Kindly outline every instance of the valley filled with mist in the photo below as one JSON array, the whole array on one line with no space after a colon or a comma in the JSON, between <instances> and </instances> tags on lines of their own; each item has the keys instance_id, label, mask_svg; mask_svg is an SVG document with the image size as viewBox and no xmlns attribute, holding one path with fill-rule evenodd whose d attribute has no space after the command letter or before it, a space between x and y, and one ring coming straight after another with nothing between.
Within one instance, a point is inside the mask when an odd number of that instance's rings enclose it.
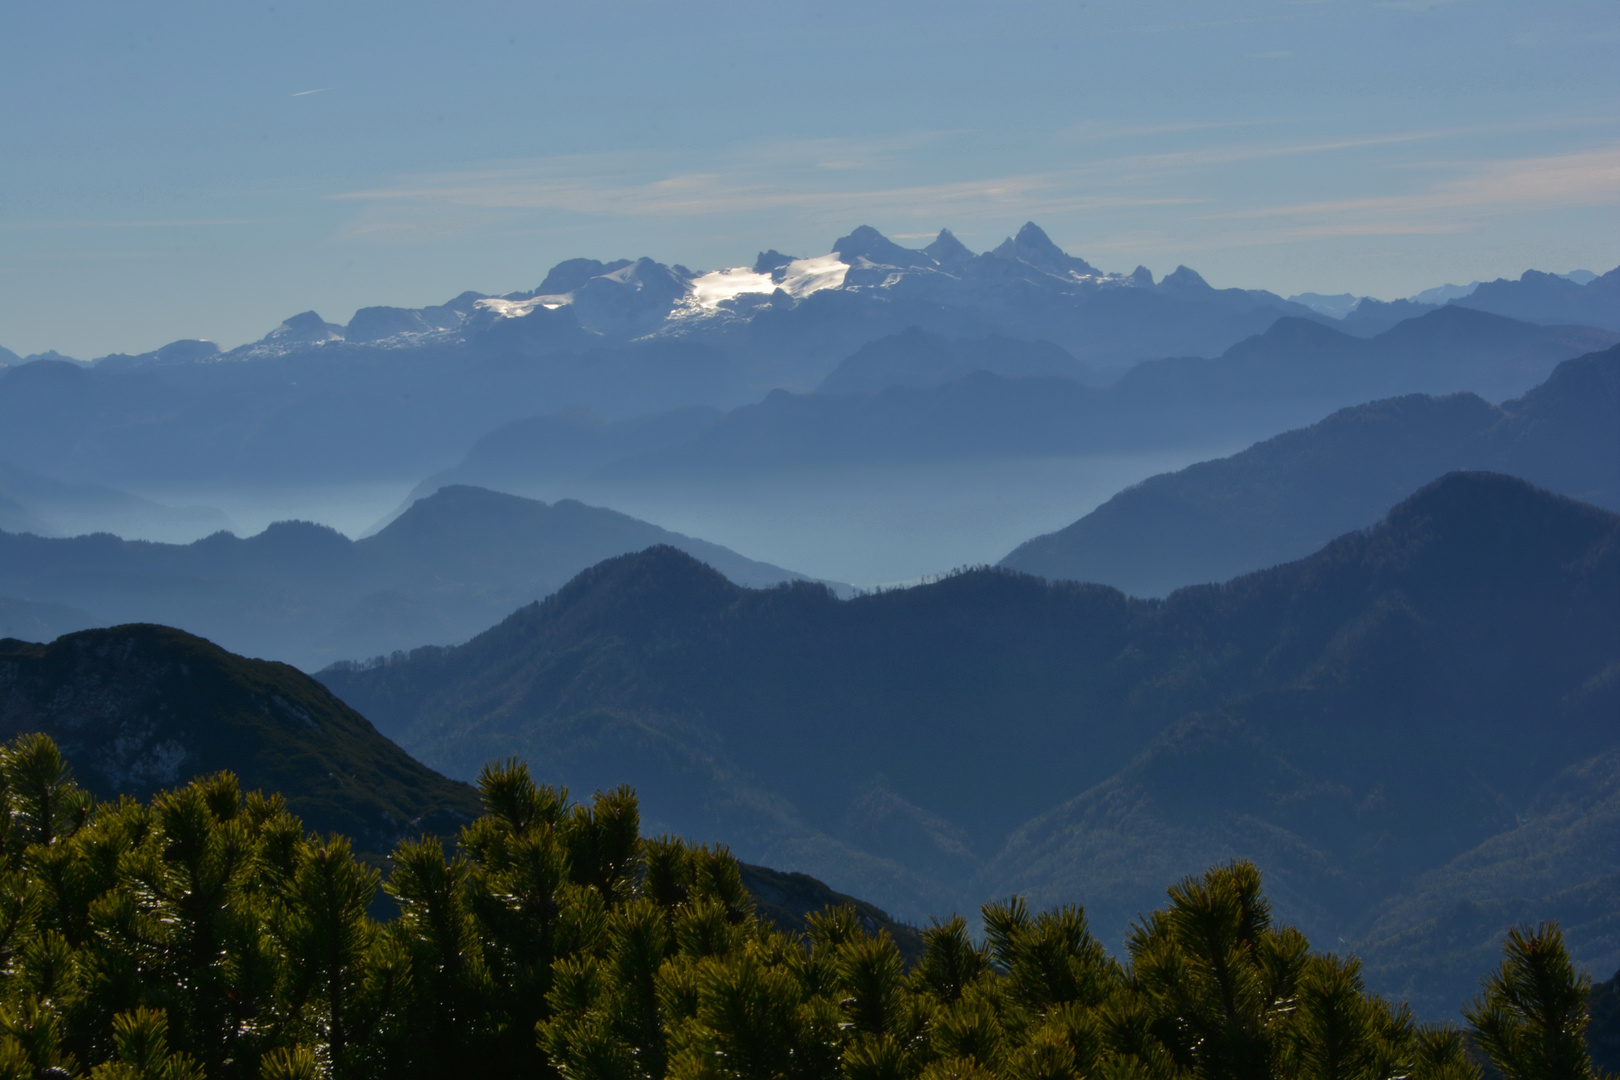
<instances>
[{"instance_id":1,"label":"valley filled with mist","mask_svg":"<svg viewBox=\"0 0 1620 1080\"><path fill-rule=\"evenodd\" d=\"M1600 975L1620 966L1613 902L1620 866L1620 270L1489 282L1440 302L1339 299L1209 287L1195 271L1104 273L1030 225L978 255L944 232L923 249L904 248L865 226L800 259L765 251L753 266L702 273L646 260L562 262L535 289L420 308L368 308L339 325L308 312L229 352L199 340L92 360L4 356L0 389L0 638L56 644L0 669L0 718L7 733L44 729L99 791L144 793L222 767L296 793L298 812L386 850L401 821L470 820L468 789L488 761L520 757L540 782L580 793L633 785L645 828L724 843L759 874L802 873L916 927L1015 893L1040 906L1082 904L1103 945L1118 948L1171 880L1240 859L1259 866L1279 917L1362 958L1367 985L1433 1018L1455 1014L1512 924L1556 917L1576 963ZM249 659L291 664L255 695L183 689L190 673ZM305 758L338 786L306 791Z\"/></svg>"},{"instance_id":2,"label":"valley filled with mist","mask_svg":"<svg viewBox=\"0 0 1620 1080\"><path fill-rule=\"evenodd\" d=\"M437 1080L464 1075L602 1080L1591 1080L1620 1075L1620 109L1614 0L1164 0L546 4L280 0L260 6L67 0L8 7L0 40L0 971L0 1080Z\"/></svg>"}]
</instances>

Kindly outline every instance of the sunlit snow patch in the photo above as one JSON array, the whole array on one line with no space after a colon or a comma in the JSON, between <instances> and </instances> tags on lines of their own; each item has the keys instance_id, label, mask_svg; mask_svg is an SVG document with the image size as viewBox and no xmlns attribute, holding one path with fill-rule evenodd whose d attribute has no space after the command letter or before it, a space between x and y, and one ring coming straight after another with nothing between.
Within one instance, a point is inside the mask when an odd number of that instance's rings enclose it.
<instances>
[{"instance_id":1,"label":"sunlit snow patch","mask_svg":"<svg viewBox=\"0 0 1620 1080\"><path fill-rule=\"evenodd\" d=\"M529 315L537 306L550 310L563 306L572 300L568 295L542 295L519 301L498 298L488 298L475 301L475 307L489 311L503 318L519 318Z\"/></svg>"},{"instance_id":2,"label":"sunlit snow patch","mask_svg":"<svg viewBox=\"0 0 1620 1080\"><path fill-rule=\"evenodd\" d=\"M849 268L835 253L818 257L793 261L782 268L783 278L779 283L769 274L757 273L747 266L709 272L692 279L688 303L705 310L714 310L724 302L745 294L770 294L779 288L789 295L797 299L823 289L840 287Z\"/></svg>"},{"instance_id":3,"label":"sunlit snow patch","mask_svg":"<svg viewBox=\"0 0 1620 1080\"><path fill-rule=\"evenodd\" d=\"M689 295L690 300L698 306L708 309L716 308L723 302L747 293L770 293L777 287L770 275L757 273L748 267L737 267L703 274L691 280L692 291Z\"/></svg>"}]
</instances>

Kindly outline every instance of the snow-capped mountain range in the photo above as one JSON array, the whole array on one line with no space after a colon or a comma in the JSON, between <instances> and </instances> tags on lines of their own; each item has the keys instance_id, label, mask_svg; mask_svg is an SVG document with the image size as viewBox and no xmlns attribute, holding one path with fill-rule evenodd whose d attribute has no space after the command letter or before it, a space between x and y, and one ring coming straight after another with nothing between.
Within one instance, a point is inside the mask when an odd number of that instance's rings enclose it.
<instances>
[{"instance_id":1,"label":"snow-capped mountain range","mask_svg":"<svg viewBox=\"0 0 1620 1080\"><path fill-rule=\"evenodd\" d=\"M1620 328L1620 283L1613 272L1600 277L1584 270L1558 275L1529 271L1519 280L1433 288L1404 301L1306 293L1286 298L1264 290L1215 289L1186 265L1157 280L1147 268L1112 274L1062 250L1033 222L992 250L974 254L947 229L922 249L904 248L867 225L852 230L823 255L799 258L768 249L753 264L701 272L644 258L608 261L576 257L556 265L535 289L493 296L467 291L445 303L421 308L369 307L358 310L347 324L331 323L312 310L291 317L260 340L225 352L209 341L183 340L140 355L113 354L94 363L165 366L277 357L338 344L388 349L472 345L478 352L540 354L669 341L782 353L778 332L796 326L788 364L768 364L750 388L814 386L848 352L869 339L873 321L893 331L909 324L949 336L997 334L1056 343L1076 358L1104 371L1167 355L1214 355L1286 314L1318 319L1365 337L1449 301L1529 321ZM0 367L25 361L0 349ZM65 358L46 353L27 360Z\"/></svg>"},{"instance_id":2,"label":"snow-capped mountain range","mask_svg":"<svg viewBox=\"0 0 1620 1080\"><path fill-rule=\"evenodd\" d=\"M559 263L535 289L492 296L468 291L443 304L421 308L371 307L360 309L346 325L328 322L311 310L289 318L259 341L225 352L206 341L179 341L151 353L105 357L101 362L163 365L279 356L336 343L398 349L457 342L531 351L564 351L650 340L724 338L762 319L809 307L836 317L858 307L916 306L919 324L937 323L950 311L963 329L1051 338L1078 356L1108 368L1172 352L1214 353L1284 314L1309 315L1312 309L1262 290L1214 289L1185 265L1157 281L1144 266L1128 274L1107 273L1061 250L1039 227L1030 222L992 251L975 254L945 229L924 249L903 248L866 225L839 239L828 254L800 258L769 250L751 265L700 272L647 259L604 261L578 258ZM1181 332L1164 333L1167 317Z\"/></svg>"}]
</instances>

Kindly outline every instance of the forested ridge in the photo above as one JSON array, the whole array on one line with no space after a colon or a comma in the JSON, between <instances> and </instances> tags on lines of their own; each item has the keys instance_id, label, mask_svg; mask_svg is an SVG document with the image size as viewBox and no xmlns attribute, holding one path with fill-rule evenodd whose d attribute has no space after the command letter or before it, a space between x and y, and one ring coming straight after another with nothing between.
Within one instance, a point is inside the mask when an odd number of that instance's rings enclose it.
<instances>
[{"instance_id":1,"label":"forested ridge","mask_svg":"<svg viewBox=\"0 0 1620 1080\"><path fill-rule=\"evenodd\" d=\"M1234 862L1172 885L1166 904L1137 923L1120 960L1107 954L1073 905L1035 913L1018 897L984 906L982 943L959 917L929 927L922 955L909 970L887 934L870 935L852 908L831 908L809 920L807 934L784 934L756 918L736 860L724 849L641 835L635 794L625 787L576 804L513 760L485 767L478 782L485 813L463 829L453 850L431 836L397 845L385 889L399 905L399 917L381 924L366 914L380 881L341 836L307 833L279 796L245 792L224 772L142 801L99 802L75 785L54 742L25 734L0 752L0 1078L92 1076L95 1080L446 1076L474 1068L492 1075L612 1078L983 1078L1479 1078L1461 1029L1413 1023L1405 1008L1364 992L1355 960L1313 951L1301 932L1273 921L1254 866ZM1584 1043L1588 978L1573 971L1555 926L1511 933L1502 964L1465 1014L1473 1041L1511 1078L1594 1076Z\"/></svg>"},{"instance_id":2,"label":"forested ridge","mask_svg":"<svg viewBox=\"0 0 1620 1080\"><path fill-rule=\"evenodd\" d=\"M1458 472L1421 489L1374 528L1345 535L1304 560L1156 601L1133 600L1109 588L983 569L843 602L814 585L747 591L667 547L603 563L466 645L321 672L328 688L429 765L469 781L489 758L518 753L543 781L585 790L631 782L660 830L723 838L750 861L797 868L914 921L1019 891L1038 905L1084 902L1096 933L1116 948L1136 915L1159 904L1166 882L1236 858L1258 863L1279 910L1316 939L1349 941L1367 958L1369 984L1409 1002L1425 1019L1454 1015L1511 924L1558 915L1574 954L1598 972L1620 966L1612 917L1620 774L1614 719L1620 712L1620 517L1502 476Z\"/></svg>"}]
</instances>

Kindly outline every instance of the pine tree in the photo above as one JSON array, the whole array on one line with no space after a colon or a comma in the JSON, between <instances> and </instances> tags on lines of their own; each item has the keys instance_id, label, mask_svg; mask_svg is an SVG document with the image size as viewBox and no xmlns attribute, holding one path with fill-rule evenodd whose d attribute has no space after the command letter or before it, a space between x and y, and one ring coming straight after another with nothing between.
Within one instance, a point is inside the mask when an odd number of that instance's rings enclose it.
<instances>
[{"instance_id":1,"label":"pine tree","mask_svg":"<svg viewBox=\"0 0 1620 1080\"><path fill-rule=\"evenodd\" d=\"M1504 959L1498 970L1484 981L1483 994L1463 1009L1478 1042L1509 1080L1589 1080L1594 1074L1585 1043L1586 1001L1590 988L1590 976L1576 974L1556 923L1542 923L1537 928L1517 927L1510 930L1504 943Z\"/></svg>"},{"instance_id":2,"label":"pine tree","mask_svg":"<svg viewBox=\"0 0 1620 1080\"><path fill-rule=\"evenodd\" d=\"M1254 866L1238 862L1180 882L1130 936L1128 963L1107 956L1078 906L1033 913L1020 897L983 907L984 944L976 944L960 917L928 928L920 961L908 972L894 943L847 906L812 914L799 934L760 923L731 853L669 837L642 840L635 794L622 788L577 806L512 760L488 767L479 779L486 812L448 850L440 837L409 839L396 847L386 888L401 910L386 926L367 914L380 882L342 837L309 835L276 795L244 794L228 773L204 778L150 800L92 804L49 741L27 736L0 748L0 1079L61 1076L111 1080L332 1080L453 1075L474 1067L496 1075L638 1080L1480 1080L1456 1028L1415 1026L1406 1011L1366 991L1357 961L1313 952L1299 931L1274 924ZM1576 976L1554 926L1510 933L1502 966L1468 1013L1477 1040L1511 1078L1592 1076L1582 1037L1587 979Z\"/></svg>"}]
</instances>

